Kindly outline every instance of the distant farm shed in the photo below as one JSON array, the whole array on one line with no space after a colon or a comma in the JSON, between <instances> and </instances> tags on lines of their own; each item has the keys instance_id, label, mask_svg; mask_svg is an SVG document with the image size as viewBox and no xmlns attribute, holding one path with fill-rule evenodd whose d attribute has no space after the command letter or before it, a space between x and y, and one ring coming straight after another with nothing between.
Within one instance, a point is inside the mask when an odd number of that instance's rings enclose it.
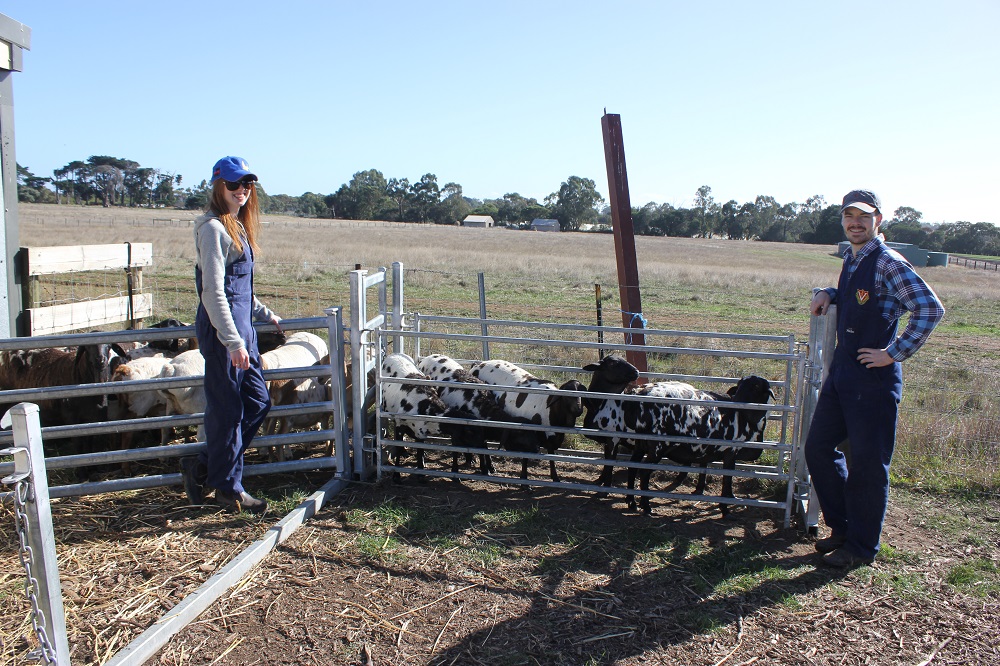
<instances>
[{"instance_id":1,"label":"distant farm shed","mask_svg":"<svg viewBox=\"0 0 1000 666\"><path fill-rule=\"evenodd\" d=\"M531 229L539 231L560 231L560 225L558 220L554 219L548 219L536 218L531 223Z\"/></svg>"},{"instance_id":2,"label":"distant farm shed","mask_svg":"<svg viewBox=\"0 0 1000 666\"><path fill-rule=\"evenodd\" d=\"M468 227L482 227L487 228L496 226L492 217L488 215L469 215L464 218L462 225Z\"/></svg>"}]
</instances>

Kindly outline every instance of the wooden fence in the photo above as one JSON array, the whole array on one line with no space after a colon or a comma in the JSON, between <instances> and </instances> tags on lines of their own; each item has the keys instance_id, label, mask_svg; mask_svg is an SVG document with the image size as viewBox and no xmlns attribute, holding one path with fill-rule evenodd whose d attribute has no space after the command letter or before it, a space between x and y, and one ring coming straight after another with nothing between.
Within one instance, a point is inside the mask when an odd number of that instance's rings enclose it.
<instances>
[{"instance_id":1,"label":"wooden fence","mask_svg":"<svg viewBox=\"0 0 1000 666\"><path fill-rule=\"evenodd\" d=\"M124 244L44 247L21 247L22 258L20 262L23 296L28 322L28 336L47 335L126 321L140 321L153 313L153 296L149 293L142 293L142 267L152 265L152 243ZM87 271L105 271L125 269L128 288L125 296L84 300L58 305L40 306L40 285L42 276Z\"/></svg>"}]
</instances>

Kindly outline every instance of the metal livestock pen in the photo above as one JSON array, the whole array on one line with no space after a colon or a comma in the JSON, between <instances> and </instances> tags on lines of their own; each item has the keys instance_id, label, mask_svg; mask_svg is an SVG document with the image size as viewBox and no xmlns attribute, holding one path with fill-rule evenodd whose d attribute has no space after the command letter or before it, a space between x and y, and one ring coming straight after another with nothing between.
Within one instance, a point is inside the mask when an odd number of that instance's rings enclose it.
<instances>
[{"instance_id":1,"label":"metal livestock pen","mask_svg":"<svg viewBox=\"0 0 1000 666\"><path fill-rule=\"evenodd\" d=\"M369 286L379 286L379 313L366 323L352 318L353 356L366 358L365 370L378 367L388 351L407 352L416 360L431 353L444 353L468 367L474 361L501 358L557 383L573 377L587 385L589 377L581 375L583 366L611 352L642 351L648 355L650 371L644 374L646 381L670 380L715 387L735 384L743 375L756 374L768 378L778 394L778 402L767 406L767 427L762 442L711 441L740 449L757 449L762 454L759 462L737 464L735 470L724 470L716 463L705 467L631 462L620 456L608 461L590 438L614 433L578 427L564 428L509 422L487 422L427 415L421 420L473 424L497 430L501 429L552 431L566 435L566 446L551 454L482 449L439 439L413 443L390 437L385 426L355 440L355 473L364 476L373 465L375 474L398 473L557 488L577 491L608 492L593 480L604 465L678 473L703 473L757 480L766 497L737 498L651 490L619 490L627 494L679 500L733 504L780 510L788 526L795 508L806 517L806 528L816 528L815 503L809 503L809 486L801 451L804 425L811 415L803 411L812 404L807 398L818 390L818 363L792 335L758 335L672 330L644 329L645 346L627 344L635 329L612 327L509 320L491 320L485 317L485 300L481 292L481 318L447 317L405 312L402 264L393 264L393 301L387 300L384 272L357 276ZM565 481L470 474L442 469L416 469L387 463L392 446L446 454L484 454L503 459L512 458L558 462L569 480ZM388 377L379 375L376 381L380 393L386 383L474 389L482 386ZM380 426L405 415L384 411L379 398L376 413ZM574 393L585 397L639 400L637 396ZM505 386L503 392L531 393L543 390ZM687 437L670 437L671 442L696 444L705 441ZM355 388L365 385L359 366L355 368ZM656 436L630 435L634 439L664 440ZM550 391L545 395L575 395L566 391ZM624 342L617 344L605 342L614 336ZM651 399L660 403L679 402L666 399Z\"/></svg>"}]
</instances>

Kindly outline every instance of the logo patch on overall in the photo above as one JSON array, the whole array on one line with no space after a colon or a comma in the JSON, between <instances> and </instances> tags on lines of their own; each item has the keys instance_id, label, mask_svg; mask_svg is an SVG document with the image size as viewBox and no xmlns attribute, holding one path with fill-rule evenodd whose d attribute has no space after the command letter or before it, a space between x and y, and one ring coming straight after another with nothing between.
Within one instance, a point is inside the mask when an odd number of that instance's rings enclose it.
<instances>
[{"instance_id":1,"label":"logo patch on overall","mask_svg":"<svg viewBox=\"0 0 1000 666\"><path fill-rule=\"evenodd\" d=\"M863 289L858 289L856 292L856 299L859 305L863 305L867 303L870 295L868 291Z\"/></svg>"}]
</instances>

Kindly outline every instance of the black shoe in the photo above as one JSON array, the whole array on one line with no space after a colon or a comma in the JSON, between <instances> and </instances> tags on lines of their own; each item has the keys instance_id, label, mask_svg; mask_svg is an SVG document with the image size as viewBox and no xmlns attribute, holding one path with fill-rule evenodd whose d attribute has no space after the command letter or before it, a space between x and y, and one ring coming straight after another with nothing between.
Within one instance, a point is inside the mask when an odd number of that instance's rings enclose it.
<instances>
[{"instance_id":1,"label":"black shoe","mask_svg":"<svg viewBox=\"0 0 1000 666\"><path fill-rule=\"evenodd\" d=\"M207 469L197 456L185 457L180 459L180 463L182 479L185 492L191 505L200 505L204 503L204 493L203 486L207 478Z\"/></svg>"},{"instance_id":2,"label":"black shoe","mask_svg":"<svg viewBox=\"0 0 1000 666\"><path fill-rule=\"evenodd\" d=\"M846 547L841 547L825 555L821 559L821 563L827 566L843 569L852 569L861 566L873 564L874 557L864 557L856 555Z\"/></svg>"},{"instance_id":3,"label":"black shoe","mask_svg":"<svg viewBox=\"0 0 1000 666\"><path fill-rule=\"evenodd\" d=\"M842 546L846 541L846 535L835 534L831 534L831 536L818 540L814 543L816 551L822 554L833 552Z\"/></svg>"},{"instance_id":4,"label":"black shoe","mask_svg":"<svg viewBox=\"0 0 1000 666\"><path fill-rule=\"evenodd\" d=\"M268 508L268 503L264 500L258 499L253 497L246 492L235 493L221 490L217 490L215 495L217 504L233 512L246 511L255 515L261 515L265 514Z\"/></svg>"}]
</instances>

